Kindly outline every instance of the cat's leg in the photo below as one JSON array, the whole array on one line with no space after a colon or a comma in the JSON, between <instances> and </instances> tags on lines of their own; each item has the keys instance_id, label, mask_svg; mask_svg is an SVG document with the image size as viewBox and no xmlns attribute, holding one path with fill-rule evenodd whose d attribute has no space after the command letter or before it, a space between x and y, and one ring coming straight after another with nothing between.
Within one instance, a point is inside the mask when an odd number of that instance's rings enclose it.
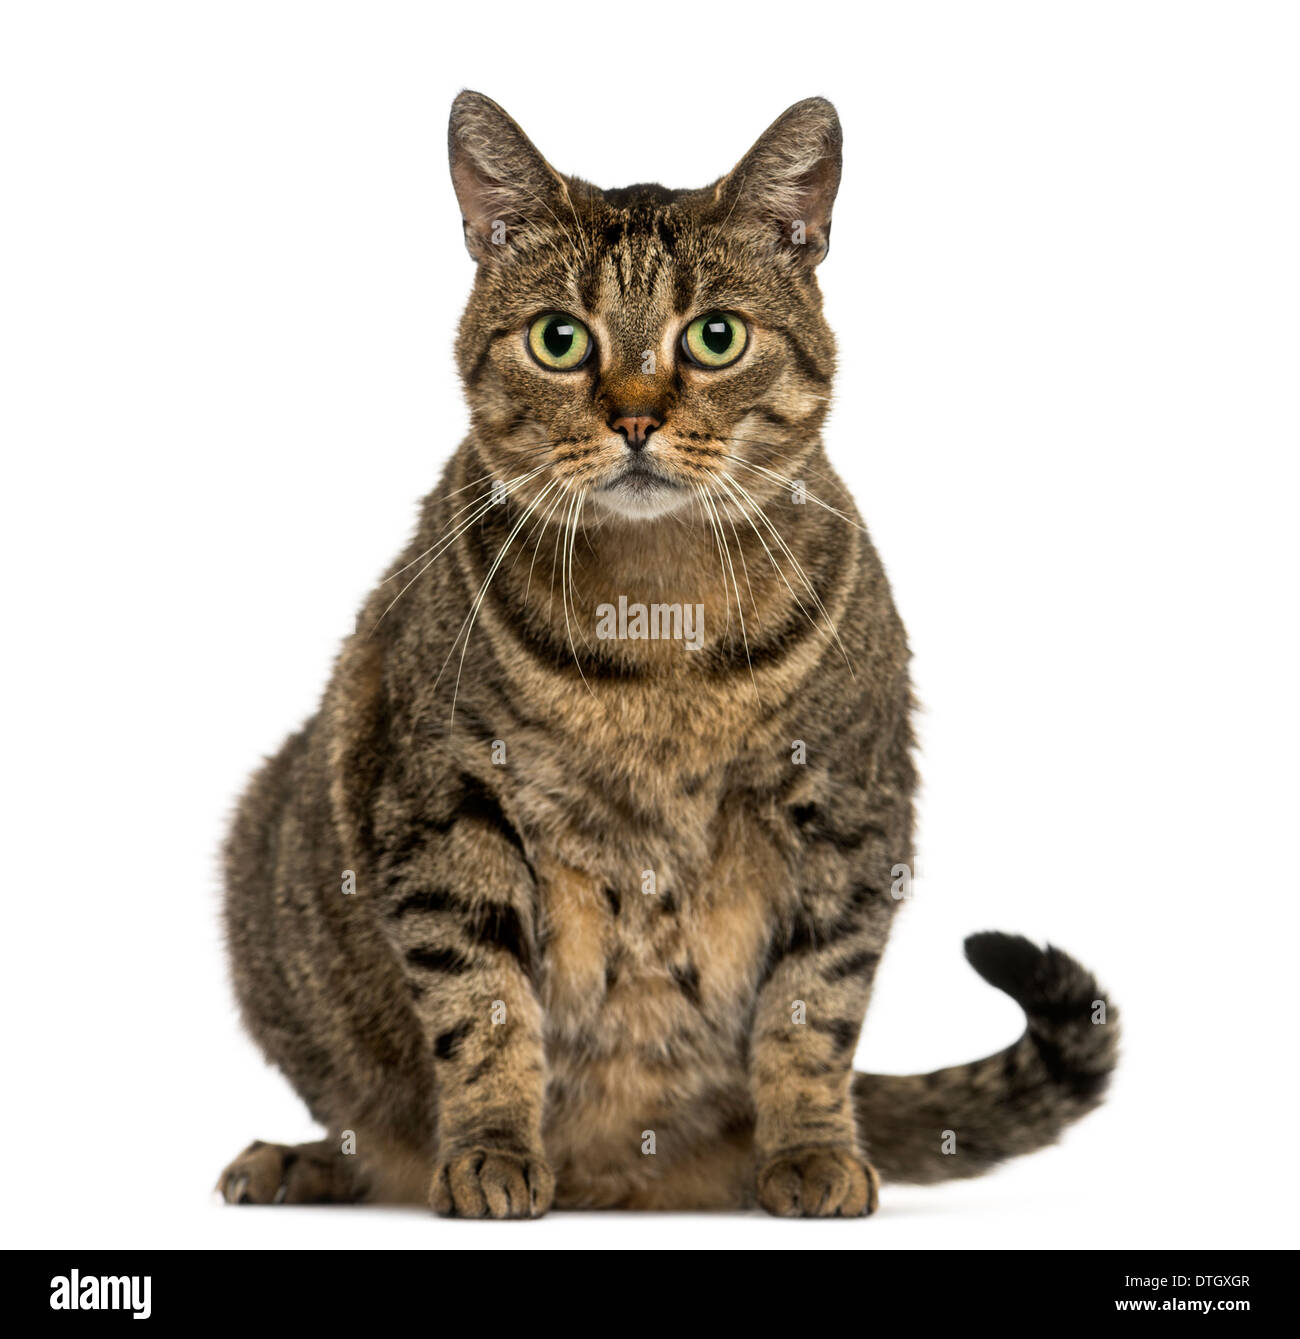
<instances>
[{"instance_id":1,"label":"cat's leg","mask_svg":"<svg viewBox=\"0 0 1300 1339\"><path fill-rule=\"evenodd\" d=\"M294 1146L254 1141L223 1170L216 1187L228 1204L296 1204L357 1201L366 1197L364 1180L356 1173L356 1159L341 1152L339 1139L326 1139Z\"/></svg>"},{"instance_id":2,"label":"cat's leg","mask_svg":"<svg viewBox=\"0 0 1300 1339\"><path fill-rule=\"evenodd\" d=\"M781 1216L860 1216L877 1208L879 1177L860 1152L852 1090L852 1060L884 938L867 918L847 915L844 920L805 925L781 953L760 993L754 1024L751 1076L756 1114L757 1198L764 1209Z\"/></svg>"},{"instance_id":3,"label":"cat's leg","mask_svg":"<svg viewBox=\"0 0 1300 1339\"><path fill-rule=\"evenodd\" d=\"M534 980L536 956L536 888L520 839L491 792L477 779L463 775L438 803L446 815L412 825L415 832L379 857L380 886L372 901L377 920L396 953L433 1070L436 1111L430 1113L436 1149L428 1200L439 1213L468 1217L527 1218L542 1215L554 1199L554 1178L543 1151L541 1126L545 1088L542 1011Z\"/></svg>"},{"instance_id":4,"label":"cat's leg","mask_svg":"<svg viewBox=\"0 0 1300 1339\"><path fill-rule=\"evenodd\" d=\"M751 1038L751 1088L756 1113L755 1142L758 1202L771 1213L787 1216L854 1216L876 1211L880 1177L864 1156L871 1132L857 1129L852 1062L877 971L899 903L893 884L893 872L910 865L914 774L910 755L911 735L904 715L888 739L878 740L869 735L870 716L864 712L859 729L839 736L841 759L790 814L798 847L795 913L787 916L770 946L765 977L759 989Z\"/></svg>"},{"instance_id":5,"label":"cat's leg","mask_svg":"<svg viewBox=\"0 0 1300 1339\"><path fill-rule=\"evenodd\" d=\"M881 767L871 788L843 784L821 804L803 806L798 821L803 844L796 911L770 948L767 977L759 992L752 1036L751 1082L756 1114L757 1198L764 1209L783 1216L853 1216L875 1212L880 1178L862 1153L868 1133L857 1130L852 1061L878 967L898 905L889 878L896 861L910 860L910 763L904 752L893 770Z\"/></svg>"}]
</instances>

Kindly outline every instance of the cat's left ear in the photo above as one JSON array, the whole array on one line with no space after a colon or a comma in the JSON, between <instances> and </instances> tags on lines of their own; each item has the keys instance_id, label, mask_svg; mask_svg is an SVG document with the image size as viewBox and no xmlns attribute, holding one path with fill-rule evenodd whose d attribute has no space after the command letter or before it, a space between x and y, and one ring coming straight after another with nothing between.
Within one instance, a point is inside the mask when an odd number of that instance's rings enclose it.
<instances>
[{"instance_id":1,"label":"cat's left ear","mask_svg":"<svg viewBox=\"0 0 1300 1339\"><path fill-rule=\"evenodd\" d=\"M466 244L471 255L479 262L509 255L511 243L529 226L546 225L568 209L566 185L514 121L498 104L480 93L467 90L458 95L452 105L448 136L451 176L461 210Z\"/></svg>"},{"instance_id":2,"label":"cat's left ear","mask_svg":"<svg viewBox=\"0 0 1300 1339\"><path fill-rule=\"evenodd\" d=\"M749 222L768 232L776 243L803 249L799 253L808 264L817 265L829 249L832 210L841 177L842 135L839 118L832 104L824 98L809 98L788 108L764 133L731 173L715 187L716 216L733 224Z\"/></svg>"}]
</instances>

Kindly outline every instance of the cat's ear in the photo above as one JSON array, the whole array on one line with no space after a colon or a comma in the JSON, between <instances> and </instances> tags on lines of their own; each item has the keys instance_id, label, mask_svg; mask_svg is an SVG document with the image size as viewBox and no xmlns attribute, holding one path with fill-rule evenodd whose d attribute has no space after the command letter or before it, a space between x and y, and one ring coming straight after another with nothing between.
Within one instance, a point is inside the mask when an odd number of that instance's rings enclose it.
<instances>
[{"instance_id":1,"label":"cat's ear","mask_svg":"<svg viewBox=\"0 0 1300 1339\"><path fill-rule=\"evenodd\" d=\"M731 224L755 224L780 244L795 247L808 264L818 264L828 251L832 210L841 175L842 137L839 119L833 105L824 98L809 98L788 108L764 133L731 173L715 187L716 217Z\"/></svg>"},{"instance_id":2,"label":"cat's ear","mask_svg":"<svg viewBox=\"0 0 1300 1339\"><path fill-rule=\"evenodd\" d=\"M479 93L467 90L459 94L452 104L448 137L451 176L461 211L467 248L478 262L508 253L510 245L530 224L544 223L559 216L559 207L565 207L566 185L514 121L497 103Z\"/></svg>"}]
</instances>

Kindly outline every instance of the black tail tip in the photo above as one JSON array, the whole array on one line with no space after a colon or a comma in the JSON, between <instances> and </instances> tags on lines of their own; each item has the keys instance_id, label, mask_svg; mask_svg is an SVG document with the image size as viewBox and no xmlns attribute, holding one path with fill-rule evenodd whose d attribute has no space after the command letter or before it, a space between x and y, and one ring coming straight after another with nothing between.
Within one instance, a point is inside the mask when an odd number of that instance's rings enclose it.
<instances>
[{"instance_id":1,"label":"black tail tip","mask_svg":"<svg viewBox=\"0 0 1300 1339\"><path fill-rule=\"evenodd\" d=\"M986 931L970 935L964 942L965 955L969 963L987 982L1008 994L1015 996L1023 984L1034 976L1041 968L1045 954L1039 947L1025 937L994 931Z\"/></svg>"},{"instance_id":2,"label":"black tail tip","mask_svg":"<svg viewBox=\"0 0 1300 1339\"><path fill-rule=\"evenodd\" d=\"M974 934L967 938L964 946L967 959L984 980L1010 996L1028 1012L1053 1004L1067 996L1095 995L1098 989L1091 975L1068 955L1050 946L1042 948L1022 936L990 931Z\"/></svg>"}]
</instances>

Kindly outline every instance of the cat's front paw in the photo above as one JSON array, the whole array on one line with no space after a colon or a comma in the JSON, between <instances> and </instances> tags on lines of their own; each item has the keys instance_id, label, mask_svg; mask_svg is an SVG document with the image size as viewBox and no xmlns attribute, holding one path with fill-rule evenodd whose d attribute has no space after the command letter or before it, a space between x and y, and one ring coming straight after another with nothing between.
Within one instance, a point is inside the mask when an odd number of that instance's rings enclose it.
<instances>
[{"instance_id":1,"label":"cat's front paw","mask_svg":"<svg viewBox=\"0 0 1300 1339\"><path fill-rule=\"evenodd\" d=\"M536 1218L545 1213L553 1203L555 1184L553 1173L543 1158L490 1147L473 1147L459 1150L439 1162L434 1174L429 1197L432 1208L441 1215L473 1218Z\"/></svg>"},{"instance_id":2,"label":"cat's front paw","mask_svg":"<svg viewBox=\"0 0 1300 1339\"><path fill-rule=\"evenodd\" d=\"M875 1170L852 1150L822 1147L790 1150L772 1158L760 1169L757 1186L758 1200L762 1207L774 1215L790 1217L855 1217L874 1212L878 1206L879 1179Z\"/></svg>"}]
</instances>

